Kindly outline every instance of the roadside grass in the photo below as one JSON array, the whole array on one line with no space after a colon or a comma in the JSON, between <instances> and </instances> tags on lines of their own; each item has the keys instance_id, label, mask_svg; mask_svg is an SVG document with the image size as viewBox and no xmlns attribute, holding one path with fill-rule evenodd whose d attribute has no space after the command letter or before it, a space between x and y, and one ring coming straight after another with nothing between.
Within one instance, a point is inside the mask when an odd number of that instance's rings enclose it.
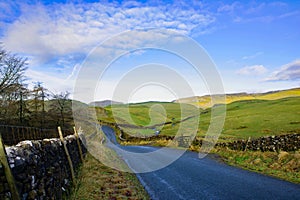
<instances>
[{"instance_id":1,"label":"roadside grass","mask_svg":"<svg viewBox=\"0 0 300 200\"><path fill-rule=\"evenodd\" d=\"M70 199L87 200L93 199L97 200L101 200L110 199L108 200L117 199L130 199L134 200L141 199L147 200L150 198L134 174L125 172L118 171L104 165L88 153L86 157L83 165L79 174L79 180L75 189L74 190Z\"/></svg>"},{"instance_id":2,"label":"roadside grass","mask_svg":"<svg viewBox=\"0 0 300 200\"><path fill-rule=\"evenodd\" d=\"M249 151L237 151L225 148L216 148L211 152L220 155L227 164L243 168L249 170L268 175L281 179L300 184L300 151L292 152L271 152Z\"/></svg>"}]
</instances>

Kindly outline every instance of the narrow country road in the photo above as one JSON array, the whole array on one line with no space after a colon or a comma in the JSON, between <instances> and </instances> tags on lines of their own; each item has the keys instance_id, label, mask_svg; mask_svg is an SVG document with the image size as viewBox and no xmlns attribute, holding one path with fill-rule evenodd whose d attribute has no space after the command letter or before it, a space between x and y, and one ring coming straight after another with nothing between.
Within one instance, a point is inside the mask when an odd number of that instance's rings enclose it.
<instances>
[{"instance_id":1,"label":"narrow country road","mask_svg":"<svg viewBox=\"0 0 300 200\"><path fill-rule=\"evenodd\" d=\"M284 181L267 176L233 167L226 165L208 157L199 160L197 153L188 151L184 153L180 150L168 149L161 151L158 147L132 146L122 146L117 143L113 129L107 126L103 126L102 129L106 136L108 145L112 146L120 156L124 159L134 172L146 171L146 173L136 173L140 181L144 186L152 199L172 200L181 199L246 199L300 199L300 185ZM165 167L155 171L150 171L163 162L167 162L174 155L179 153L183 153L175 162ZM157 152L155 156L150 158L146 153ZM131 153L137 153L133 157Z\"/></svg>"}]
</instances>

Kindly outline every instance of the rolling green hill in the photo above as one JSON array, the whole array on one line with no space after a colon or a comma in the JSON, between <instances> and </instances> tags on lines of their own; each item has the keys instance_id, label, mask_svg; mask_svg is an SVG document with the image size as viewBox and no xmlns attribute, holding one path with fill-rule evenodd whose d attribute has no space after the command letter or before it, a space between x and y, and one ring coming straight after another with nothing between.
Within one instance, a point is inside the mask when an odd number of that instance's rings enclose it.
<instances>
[{"instance_id":1,"label":"rolling green hill","mask_svg":"<svg viewBox=\"0 0 300 200\"><path fill-rule=\"evenodd\" d=\"M130 134L139 136L144 135L154 135L156 131L161 129L165 124L179 123L183 119L199 114L199 109L192 105L186 104L182 104L167 102L147 102L145 103L130 104L116 105L108 106L103 109L99 108L96 108L98 119L108 122L116 122L122 127L124 131Z\"/></svg>"},{"instance_id":2,"label":"rolling green hill","mask_svg":"<svg viewBox=\"0 0 300 200\"><path fill-rule=\"evenodd\" d=\"M266 93L254 93L250 94L246 93L226 94L226 102L218 102L218 99L216 103L216 104L220 103L224 103L228 104L234 102L244 100L258 100L256 99L263 100L273 100L280 99L288 97L300 96L300 88L294 88L292 89L284 90L268 92ZM179 99L173 102L180 103L184 103L191 104L197 106L201 108L208 108L214 105L211 102L211 95L207 95L205 96L196 97L197 100L195 102L195 97L192 97Z\"/></svg>"},{"instance_id":3,"label":"rolling green hill","mask_svg":"<svg viewBox=\"0 0 300 200\"><path fill-rule=\"evenodd\" d=\"M300 132L300 97L289 97L287 98L272 100L245 100L228 103L224 128L220 137L221 141L252 138L269 135L277 135L292 132ZM150 102L137 104L111 106L104 108L96 108L99 119L110 122L117 121L124 131L132 135L142 136L145 135L154 135L156 130L161 130L160 135L174 136L177 132L180 126L190 123L192 119L181 121L182 120L195 115L200 111L191 105L175 103ZM198 137L204 137L210 123L211 113L211 107L201 111L199 122ZM217 110L219 106L215 106ZM187 128L186 132L190 131ZM184 127L190 127L188 125Z\"/></svg>"},{"instance_id":4,"label":"rolling green hill","mask_svg":"<svg viewBox=\"0 0 300 200\"><path fill-rule=\"evenodd\" d=\"M187 104L182 104L167 102L147 102L143 103L124 105L119 105L106 107L109 116L114 117L125 123L134 124L138 126L152 126L156 124L159 124L167 122L177 121L183 118L191 116L195 110L197 111L198 109L191 105Z\"/></svg>"},{"instance_id":5,"label":"rolling green hill","mask_svg":"<svg viewBox=\"0 0 300 200\"><path fill-rule=\"evenodd\" d=\"M300 132L300 97L289 97L281 99L273 100L247 100L234 102L227 105L227 109L224 129L221 135L221 139L231 140L238 139L246 139L249 137L257 137L269 135L278 135L286 133L295 132ZM200 136L204 135L206 131L210 121L210 108L206 110L207 112L201 114L199 128L198 133Z\"/></svg>"},{"instance_id":6,"label":"rolling green hill","mask_svg":"<svg viewBox=\"0 0 300 200\"><path fill-rule=\"evenodd\" d=\"M220 141L229 141L239 139L248 139L248 137L253 138L270 135L278 135L293 132L300 132L300 97L290 97L288 98L273 100L247 100L234 102L227 105L225 124L222 132L220 136ZM203 138L207 131L211 118L211 107L201 112L199 120L199 127L197 137ZM175 126L168 124L162 128L161 135L175 135L182 123L190 123L190 121L188 120L181 123L175 124ZM218 109L217 105L216 109Z\"/></svg>"}]
</instances>

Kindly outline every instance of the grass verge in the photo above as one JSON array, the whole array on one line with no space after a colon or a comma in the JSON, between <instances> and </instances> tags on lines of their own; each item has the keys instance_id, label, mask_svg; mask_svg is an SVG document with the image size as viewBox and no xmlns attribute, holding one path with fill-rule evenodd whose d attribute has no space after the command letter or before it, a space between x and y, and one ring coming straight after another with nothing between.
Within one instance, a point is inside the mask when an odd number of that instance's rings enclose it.
<instances>
[{"instance_id":1,"label":"grass verge","mask_svg":"<svg viewBox=\"0 0 300 200\"><path fill-rule=\"evenodd\" d=\"M79 179L78 183L71 196L70 199L87 200L103 200L107 199L111 200L116 199L133 199L131 200L139 199L143 199L147 200L149 199L148 195L136 177L135 174L123 172L118 171L104 165L93 157L91 154L87 154L86 158L79 175Z\"/></svg>"},{"instance_id":2,"label":"grass verge","mask_svg":"<svg viewBox=\"0 0 300 200\"><path fill-rule=\"evenodd\" d=\"M233 166L241 167L241 168L260 173L271 176L288 181L300 184L300 151L292 152L287 152L281 151L280 153L274 152L245 151L238 151L225 148L216 148L211 152L217 154L221 156L226 163Z\"/></svg>"}]
</instances>

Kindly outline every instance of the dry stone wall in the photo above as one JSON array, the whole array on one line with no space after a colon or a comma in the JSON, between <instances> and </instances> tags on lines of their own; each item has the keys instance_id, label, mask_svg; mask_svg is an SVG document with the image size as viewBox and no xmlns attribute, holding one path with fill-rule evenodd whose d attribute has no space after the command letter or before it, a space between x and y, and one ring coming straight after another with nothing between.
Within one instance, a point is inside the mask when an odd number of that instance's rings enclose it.
<instances>
[{"instance_id":1,"label":"dry stone wall","mask_svg":"<svg viewBox=\"0 0 300 200\"><path fill-rule=\"evenodd\" d=\"M300 133L293 133L295 134L290 134L275 136L270 136L247 140L240 140L228 143L224 143L218 144L218 146L229 147L230 149L237 150L243 150L266 151L278 151L276 152L283 151L295 151L300 149Z\"/></svg>"},{"instance_id":2,"label":"dry stone wall","mask_svg":"<svg viewBox=\"0 0 300 200\"><path fill-rule=\"evenodd\" d=\"M56 199L62 199L63 196L68 196L71 184L71 174L70 169L64 148L61 140L57 138L48 139L29 141L23 141L14 146L6 147L6 150L9 163L11 169L16 183L17 188L21 198L19 199L35 199L39 200ZM71 135L64 138L72 161L75 172L76 172L81 162L80 157L79 150L75 136ZM0 199L11 199L11 195L6 180L3 168L0 163ZM85 155L86 149L83 144L84 138L80 134L82 150Z\"/></svg>"}]
</instances>

